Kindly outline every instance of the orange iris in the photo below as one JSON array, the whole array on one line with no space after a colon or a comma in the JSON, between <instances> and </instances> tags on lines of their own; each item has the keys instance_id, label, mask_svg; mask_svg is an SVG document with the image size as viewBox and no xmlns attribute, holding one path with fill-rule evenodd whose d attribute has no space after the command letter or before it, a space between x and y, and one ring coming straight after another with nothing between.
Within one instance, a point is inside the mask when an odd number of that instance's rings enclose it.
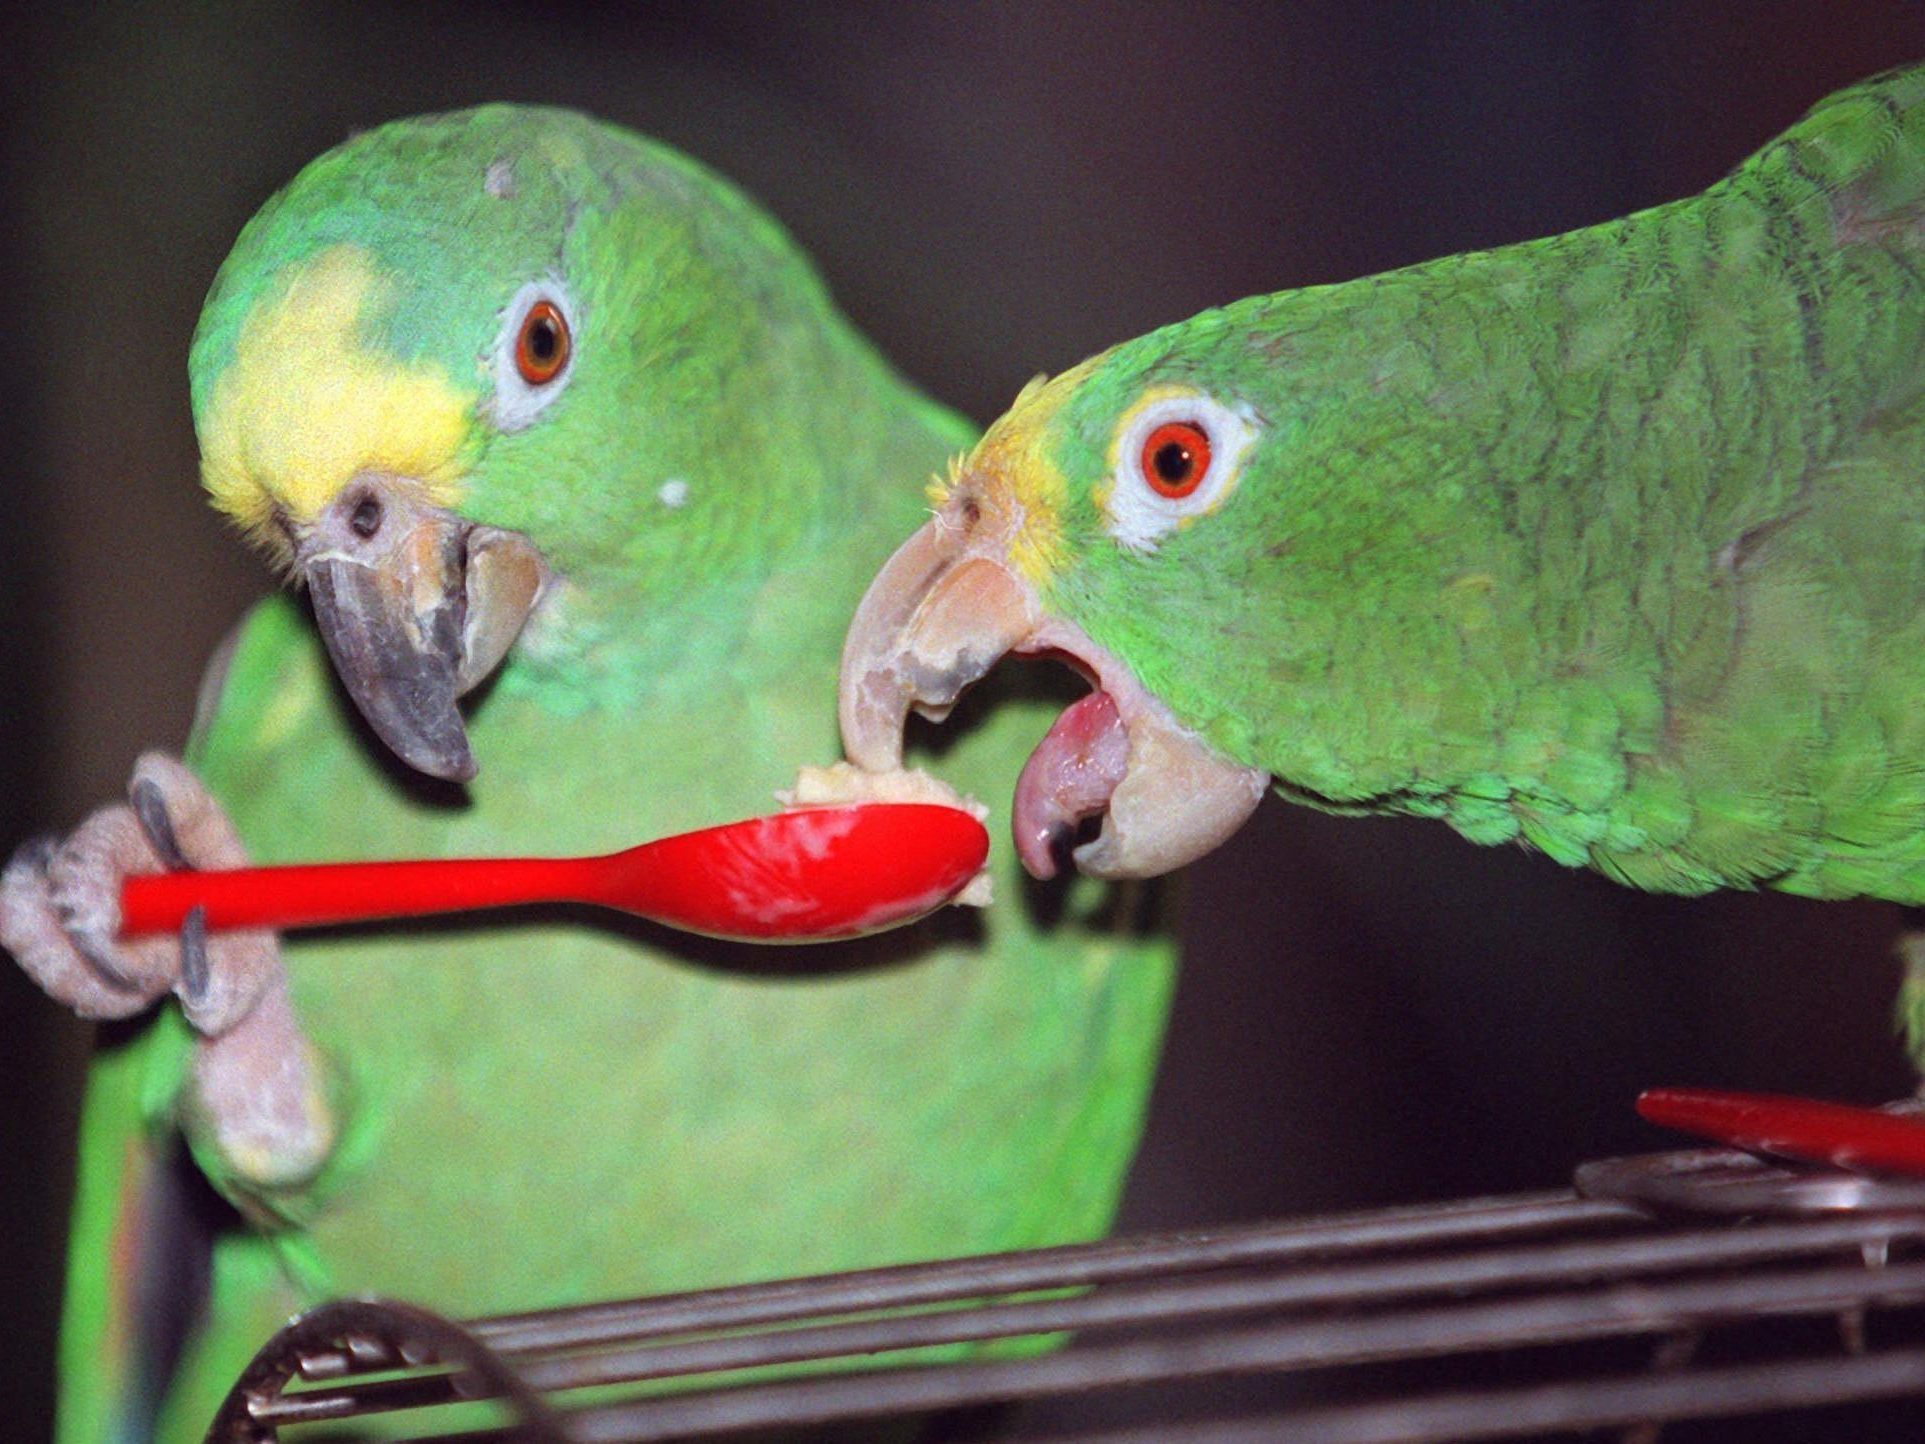
<instances>
[{"instance_id":1,"label":"orange iris","mask_svg":"<svg viewBox=\"0 0 1925 1444\"><path fill-rule=\"evenodd\" d=\"M543 385L555 379L568 363L571 342L567 324L559 308L550 301L540 300L530 307L523 321L516 341L515 360L519 375L530 385Z\"/></svg>"},{"instance_id":2,"label":"orange iris","mask_svg":"<svg viewBox=\"0 0 1925 1444\"><path fill-rule=\"evenodd\" d=\"M1190 496L1201 486L1210 465L1211 449L1209 438L1202 428L1191 422L1171 422L1156 427L1145 440L1140 459L1140 468L1145 482L1159 495L1176 501Z\"/></svg>"}]
</instances>

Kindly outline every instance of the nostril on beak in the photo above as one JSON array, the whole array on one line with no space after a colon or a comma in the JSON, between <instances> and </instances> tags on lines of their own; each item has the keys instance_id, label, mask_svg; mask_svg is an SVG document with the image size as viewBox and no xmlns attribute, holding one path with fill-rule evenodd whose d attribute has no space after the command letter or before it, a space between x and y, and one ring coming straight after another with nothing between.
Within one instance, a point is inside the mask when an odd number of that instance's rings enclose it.
<instances>
[{"instance_id":1,"label":"nostril on beak","mask_svg":"<svg viewBox=\"0 0 1925 1444\"><path fill-rule=\"evenodd\" d=\"M356 535L365 540L372 539L379 531L384 521L384 511L380 499L372 493L364 493L354 507L349 517L349 526Z\"/></svg>"}]
</instances>

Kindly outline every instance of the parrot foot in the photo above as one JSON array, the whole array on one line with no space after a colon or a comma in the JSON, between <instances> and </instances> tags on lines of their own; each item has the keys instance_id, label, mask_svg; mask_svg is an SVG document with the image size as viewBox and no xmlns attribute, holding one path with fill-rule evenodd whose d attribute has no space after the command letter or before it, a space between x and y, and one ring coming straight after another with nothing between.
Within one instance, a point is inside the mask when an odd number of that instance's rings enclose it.
<instances>
[{"instance_id":1,"label":"parrot foot","mask_svg":"<svg viewBox=\"0 0 1925 1444\"><path fill-rule=\"evenodd\" d=\"M332 1150L336 1129L325 1098L320 1061L294 1017L277 939L268 931L236 931L209 938L197 909L178 937L118 938L120 885L127 875L197 867L229 868L247 865L247 856L228 818L206 788L179 761L155 751L137 760L126 803L95 811L64 842L42 837L20 847L0 875L0 944L44 991L85 1019L102 1020L132 1017L172 991L198 1037L185 1119L198 1150L211 1147L223 1187L281 1189L313 1177Z\"/></svg>"}]
</instances>

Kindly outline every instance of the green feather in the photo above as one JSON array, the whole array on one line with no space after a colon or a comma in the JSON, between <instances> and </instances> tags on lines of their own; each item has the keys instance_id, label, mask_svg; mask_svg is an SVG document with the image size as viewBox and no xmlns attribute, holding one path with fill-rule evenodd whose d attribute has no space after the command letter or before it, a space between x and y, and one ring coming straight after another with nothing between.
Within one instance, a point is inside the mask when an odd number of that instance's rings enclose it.
<instances>
[{"instance_id":1,"label":"green feather","mask_svg":"<svg viewBox=\"0 0 1925 1444\"><path fill-rule=\"evenodd\" d=\"M1585 230L1341 284L1251 298L1115 347L1032 402L1048 417L1031 461L1058 481L1060 558L1038 582L1048 605L1084 629L1221 752L1313 805L1438 816L1481 843L1514 840L1641 887L1686 893L1754 885L1925 902L1925 274L1925 69L1887 74L1833 98L1706 193ZM1226 498L1145 550L1117 544L1108 508L1134 460L1111 450L1138 399L1173 386L1255 414L1258 433ZM1049 493L1016 475L1017 495Z\"/></svg>"},{"instance_id":2,"label":"green feather","mask_svg":"<svg viewBox=\"0 0 1925 1444\"><path fill-rule=\"evenodd\" d=\"M842 630L868 576L925 509L921 482L969 440L964 424L916 395L838 315L809 265L773 223L719 179L641 138L563 112L497 108L375 129L318 161L250 225L213 289L194 353L194 395L202 423L255 315L320 250L348 243L376 259L386 308L360 317L361 346L475 389L507 301L530 276L560 275L582 314L570 390L526 430L492 433L484 394L458 507L476 520L526 531L559 570L563 586L469 718L480 775L462 798L408 784L355 724L302 607L277 597L249 617L192 757L258 861L595 851L768 810L799 764L836 756L835 679ZM999 838L996 907L835 949L753 949L553 914L290 939L286 953L296 1011L330 1064L345 1131L338 1151L312 1186L264 1198L206 1159L215 1186L284 1222L261 1233L230 1220L215 1245L212 1305L164 1402L161 1436L196 1439L247 1357L292 1310L330 1294L381 1292L458 1316L1097 1236L1107 1228L1139 1127L1172 977L1170 942L1102 889L1079 885L1060 898L1026 888ZM171 1015L102 1058L87 1102L62 1437L97 1441L115 1385L87 1359L117 1325L110 1258L133 1159L178 1135L188 1038ZM991 796L1048 724L1048 700L1014 698L946 749L937 766L955 784Z\"/></svg>"}]
</instances>

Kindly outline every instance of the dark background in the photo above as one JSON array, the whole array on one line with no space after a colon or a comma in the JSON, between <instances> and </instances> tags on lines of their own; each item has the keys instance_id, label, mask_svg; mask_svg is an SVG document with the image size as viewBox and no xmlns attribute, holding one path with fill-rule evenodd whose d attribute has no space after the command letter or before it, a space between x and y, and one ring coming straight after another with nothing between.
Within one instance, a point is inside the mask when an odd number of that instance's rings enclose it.
<instances>
[{"instance_id":1,"label":"dark background","mask_svg":"<svg viewBox=\"0 0 1925 1444\"><path fill-rule=\"evenodd\" d=\"M0 21L0 286L0 430L0 851L117 793L139 748L181 741L202 659L265 577L199 498L183 361L203 291L241 222L302 163L360 126L491 98L570 103L660 136L736 178L793 229L857 321L930 392L987 421L1035 371L1059 369L1108 343L1243 294L1329 280L1590 223L1701 188L1833 88L1925 53L1925 12L1910 3L1376 5L652 6L266 3L243 10L142 3ZM1478 850L1431 823L1330 820L1271 801L1236 841L1194 871L1186 967L1164 1072L1123 1224L1140 1228L1559 1184L1581 1158L1662 1144L1629 1110L1637 1088L1663 1080L1879 1100L1911 1087L1889 1024L1897 910L1750 895L1691 901L1643 898L1514 850ZM0 966L0 1151L7 1339L0 1370L0 1430L43 1417L83 1031Z\"/></svg>"}]
</instances>

